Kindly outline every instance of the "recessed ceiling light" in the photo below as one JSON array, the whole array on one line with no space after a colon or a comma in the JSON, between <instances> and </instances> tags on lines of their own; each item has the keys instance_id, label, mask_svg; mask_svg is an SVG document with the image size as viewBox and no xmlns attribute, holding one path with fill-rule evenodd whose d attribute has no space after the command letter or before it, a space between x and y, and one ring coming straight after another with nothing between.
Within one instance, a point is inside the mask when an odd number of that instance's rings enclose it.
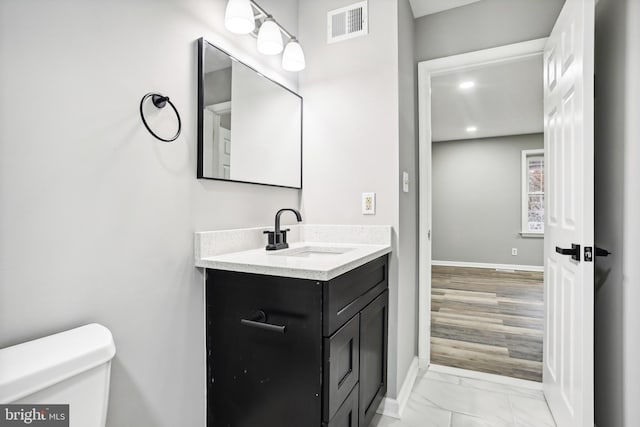
<instances>
[{"instance_id":1,"label":"recessed ceiling light","mask_svg":"<svg viewBox=\"0 0 640 427\"><path fill-rule=\"evenodd\" d=\"M473 88L475 86L475 82L471 81L467 81L460 83L459 88L464 90Z\"/></svg>"},{"instance_id":2,"label":"recessed ceiling light","mask_svg":"<svg viewBox=\"0 0 640 427\"><path fill-rule=\"evenodd\" d=\"M466 130L468 133L472 133L477 131L477 127L475 126L470 126L466 128Z\"/></svg>"}]
</instances>

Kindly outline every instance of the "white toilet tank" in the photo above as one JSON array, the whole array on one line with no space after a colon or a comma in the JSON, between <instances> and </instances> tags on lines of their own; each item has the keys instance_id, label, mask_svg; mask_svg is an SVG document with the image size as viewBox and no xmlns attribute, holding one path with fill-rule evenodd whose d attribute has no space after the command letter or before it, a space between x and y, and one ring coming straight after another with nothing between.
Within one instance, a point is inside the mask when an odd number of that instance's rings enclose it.
<instances>
[{"instance_id":1,"label":"white toilet tank","mask_svg":"<svg viewBox=\"0 0 640 427\"><path fill-rule=\"evenodd\" d=\"M0 350L0 404L69 404L69 427L104 427L106 422L110 377L111 360L115 354L115 346L111 332L104 326L97 324L91 324L81 327L17 345Z\"/></svg>"}]
</instances>

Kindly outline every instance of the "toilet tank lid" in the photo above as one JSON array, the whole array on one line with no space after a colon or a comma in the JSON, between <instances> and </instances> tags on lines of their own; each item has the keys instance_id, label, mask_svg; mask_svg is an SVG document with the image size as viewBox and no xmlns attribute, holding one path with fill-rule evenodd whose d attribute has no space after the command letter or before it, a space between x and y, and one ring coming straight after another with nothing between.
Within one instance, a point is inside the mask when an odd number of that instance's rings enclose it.
<instances>
[{"instance_id":1,"label":"toilet tank lid","mask_svg":"<svg viewBox=\"0 0 640 427\"><path fill-rule=\"evenodd\" d=\"M115 354L115 346L111 332L106 327L94 323L6 348L0 350L0 404L9 403L85 371L110 361Z\"/></svg>"}]
</instances>

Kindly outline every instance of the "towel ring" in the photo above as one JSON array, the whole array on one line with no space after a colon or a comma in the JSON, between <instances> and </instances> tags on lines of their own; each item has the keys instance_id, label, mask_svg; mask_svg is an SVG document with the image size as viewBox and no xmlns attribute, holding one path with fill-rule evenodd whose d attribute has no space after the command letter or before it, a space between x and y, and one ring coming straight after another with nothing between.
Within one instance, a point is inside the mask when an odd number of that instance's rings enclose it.
<instances>
[{"instance_id":1,"label":"towel ring","mask_svg":"<svg viewBox=\"0 0 640 427\"><path fill-rule=\"evenodd\" d=\"M170 100L168 96L164 96L160 94L154 93L149 93L144 95L140 103L140 113L142 121L147 130L156 138L164 142L172 142L176 140L179 136L181 132L182 125L180 116L178 111L174 104ZM164 108L167 104L167 103L171 106L175 113L178 121L178 129L176 134L172 138L166 139L159 136L151 129L146 120L144 116L143 109L144 102L150 97L151 97L153 105L157 108L160 109Z\"/></svg>"}]
</instances>

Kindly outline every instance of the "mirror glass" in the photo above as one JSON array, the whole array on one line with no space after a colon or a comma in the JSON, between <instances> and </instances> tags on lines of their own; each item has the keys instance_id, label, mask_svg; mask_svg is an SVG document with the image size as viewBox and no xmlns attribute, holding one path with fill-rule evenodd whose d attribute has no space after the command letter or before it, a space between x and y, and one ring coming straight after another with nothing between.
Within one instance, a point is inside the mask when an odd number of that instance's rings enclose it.
<instances>
[{"instance_id":1,"label":"mirror glass","mask_svg":"<svg viewBox=\"0 0 640 427\"><path fill-rule=\"evenodd\" d=\"M214 179L297 188L301 188L302 156L302 97L266 77L205 40L199 39L198 167L198 178Z\"/></svg>"}]
</instances>

